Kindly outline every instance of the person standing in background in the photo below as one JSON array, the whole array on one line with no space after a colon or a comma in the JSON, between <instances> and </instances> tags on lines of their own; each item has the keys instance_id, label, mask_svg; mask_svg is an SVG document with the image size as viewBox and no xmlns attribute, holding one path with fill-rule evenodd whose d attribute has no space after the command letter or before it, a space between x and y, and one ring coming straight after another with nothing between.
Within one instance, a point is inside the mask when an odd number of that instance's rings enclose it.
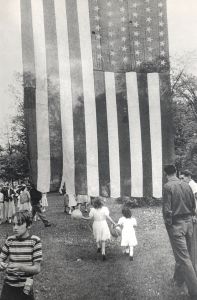
<instances>
[{"instance_id":1,"label":"person standing in background","mask_svg":"<svg viewBox=\"0 0 197 300\"><path fill-rule=\"evenodd\" d=\"M180 179L181 179L188 183L192 190L196 201L196 205L197 203L197 184L192 178L192 174L189 170L185 170L181 172L181 174ZM196 206L197 208L197 205Z\"/></svg>"},{"instance_id":2,"label":"person standing in background","mask_svg":"<svg viewBox=\"0 0 197 300\"><path fill-rule=\"evenodd\" d=\"M3 195L2 190L0 187L0 225L3 221L4 217L4 193Z\"/></svg>"},{"instance_id":3,"label":"person standing in background","mask_svg":"<svg viewBox=\"0 0 197 300\"><path fill-rule=\"evenodd\" d=\"M190 257L191 253L191 247L193 231L193 221L192 219L195 214L196 205L193 193L189 185L185 181L177 179L176 173L176 169L174 165L167 165L164 169L165 174L167 179L167 183L163 186L163 205L162 207L163 217L166 228L170 241L176 263L175 266L175 270L173 279L176 284L181 287L185 283L187 287L191 299L197 299L197 277Z\"/></svg>"},{"instance_id":4,"label":"person standing in background","mask_svg":"<svg viewBox=\"0 0 197 300\"><path fill-rule=\"evenodd\" d=\"M19 195L19 209L20 211L23 210L31 211L32 209L30 199L30 194L28 190L27 189L26 185L23 185L21 189L21 191Z\"/></svg>"},{"instance_id":5,"label":"person standing in background","mask_svg":"<svg viewBox=\"0 0 197 300\"><path fill-rule=\"evenodd\" d=\"M32 184L31 186L30 193L32 209L32 217L35 218L33 217L37 214L40 218L46 227L47 227L51 226L50 222L47 219L45 215L42 211L42 207L41 206L40 201L42 197L42 193L36 189L34 185Z\"/></svg>"},{"instance_id":6,"label":"person standing in background","mask_svg":"<svg viewBox=\"0 0 197 300\"><path fill-rule=\"evenodd\" d=\"M41 204L43 213L44 212L46 211L46 207L48 207L47 193L42 193Z\"/></svg>"},{"instance_id":7,"label":"person standing in background","mask_svg":"<svg viewBox=\"0 0 197 300\"><path fill-rule=\"evenodd\" d=\"M7 222L11 223L11 219L15 212L14 195L15 194L13 189L12 189L11 185L7 183L7 184L2 190L3 195L4 193L4 214L5 222Z\"/></svg>"},{"instance_id":8,"label":"person standing in background","mask_svg":"<svg viewBox=\"0 0 197 300\"><path fill-rule=\"evenodd\" d=\"M193 235L191 249L191 254L193 265L195 269L196 273L197 273L197 210L195 216L195 217L193 220ZM194 196L196 203L196 208L197 206L197 184L192 178L192 174L189 170L185 170L181 172L180 179L183 180L188 183L191 188L194 195Z\"/></svg>"}]
</instances>

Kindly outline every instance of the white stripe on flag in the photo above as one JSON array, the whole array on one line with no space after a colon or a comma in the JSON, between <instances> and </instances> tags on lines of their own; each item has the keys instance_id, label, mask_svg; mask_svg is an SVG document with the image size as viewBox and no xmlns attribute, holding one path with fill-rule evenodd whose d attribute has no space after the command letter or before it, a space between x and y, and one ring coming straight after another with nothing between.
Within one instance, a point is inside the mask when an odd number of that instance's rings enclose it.
<instances>
[{"instance_id":1,"label":"white stripe on flag","mask_svg":"<svg viewBox=\"0 0 197 300\"><path fill-rule=\"evenodd\" d=\"M59 64L60 88L61 116L62 130L63 156L63 170L61 188L65 182L66 184L66 192L69 194L75 194L75 173L74 150L73 122L72 94L71 83L70 69L68 33L66 17L66 0L54 0L56 20L57 41Z\"/></svg>"},{"instance_id":2,"label":"white stripe on flag","mask_svg":"<svg viewBox=\"0 0 197 300\"><path fill-rule=\"evenodd\" d=\"M94 81L93 66L92 53L90 29L89 12L88 0L77 0L77 5L79 28L79 33L81 54L82 72L83 81L84 97L85 122L86 138L87 164L87 179L88 195L95 196L99 196L99 189L98 166L98 155L97 134L96 117L95 96Z\"/></svg>"},{"instance_id":3,"label":"white stripe on flag","mask_svg":"<svg viewBox=\"0 0 197 300\"><path fill-rule=\"evenodd\" d=\"M150 128L151 145L152 167L152 172L153 192L153 196L157 198L161 197L162 195L162 140L161 119L160 96L159 79L159 75L156 73L151 73L149 74L148 75L148 86L149 106Z\"/></svg>"},{"instance_id":4,"label":"white stripe on flag","mask_svg":"<svg viewBox=\"0 0 197 300\"><path fill-rule=\"evenodd\" d=\"M139 99L138 95L137 74L134 72L126 73L126 81L127 91L128 107L129 129L130 134L131 168L131 196L136 197L143 197L143 172L142 153L141 130L140 122Z\"/></svg>"},{"instance_id":5,"label":"white stripe on flag","mask_svg":"<svg viewBox=\"0 0 197 300\"><path fill-rule=\"evenodd\" d=\"M118 126L117 115L116 94L114 73L110 72L105 72L105 79L106 97L107 115L108 133L109 153L109 157L110 179L110 183L111 197L115 197L115 198L120 196L120 170L119 149Z\"/></svg>"},{"instance_id":6,"label":"white stripe on flag","mask_svg":"<svg viewBox=\"0 0 197 300\"><path fill-rule=\"evenodd\" d=\"M48 109L47 77L46 64L46 55L44 23L43 11L43 7L42 0L36 0L38 1L31 0L32 10L32 14L33 32L35 55L36 84L36 115L37 137L37 145L38 159L37 163L38 167L37 182L37 189L42 192L47 192L50 188L50 176L51 172L50 167L50 151L49 132Z\"/></svg>"}]
</instances>

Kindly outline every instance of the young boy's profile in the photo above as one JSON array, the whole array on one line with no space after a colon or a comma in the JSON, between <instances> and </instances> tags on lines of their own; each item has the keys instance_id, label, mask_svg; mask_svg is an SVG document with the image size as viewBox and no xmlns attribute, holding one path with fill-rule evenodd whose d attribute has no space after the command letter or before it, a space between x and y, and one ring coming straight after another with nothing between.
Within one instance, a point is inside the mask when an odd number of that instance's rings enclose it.
<instances>
[{"instance_id":1,"label":"young boy's profile","mask_svg":"<svg viewBox=\"0 0 197 300\"><path fill-rule=\"evenodd\" d=\"M30 293L28 295L26 289L28 281L32 281L33 276L39 273L41 268L40 266L42 259L42 248L40 238L34 235L29 235L29 229L32 223L32 217L30 212L26 211L21 211L16 213L13 217L13 229L14 235L7 238L5 244L2 248L0 255L0 271L6 270L6 274L0 300L34 300L33 292L33 288L30 289Z\"/></svg>"}]
</instances>

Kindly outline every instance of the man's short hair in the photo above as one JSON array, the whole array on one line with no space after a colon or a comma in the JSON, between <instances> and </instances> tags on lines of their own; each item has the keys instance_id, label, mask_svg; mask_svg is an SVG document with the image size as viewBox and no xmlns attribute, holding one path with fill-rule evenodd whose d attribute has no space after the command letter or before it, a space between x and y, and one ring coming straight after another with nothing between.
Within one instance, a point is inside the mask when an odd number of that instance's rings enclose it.
<instances>
[{"instance_id":1,"label":"man's short hair","mask_svg":"<svg viewBox=\"0 0 197 300\"><path fill-rule=\"evenodd\" d=\"M181 174L187 177L192 176L192 172L188 170L185 170L181 172Z\"/></svg>"},{"instance_id":2,"label":"man's short hair","mask_svg":"<svg viewBox=\"0 0 197 300\"><path fill-rule=\"evenodd\" d=\"M172 175L176 173L176 167L173 165L166 165L164 168L165 173L168 175Z\"/></svg>"}]
</instances>

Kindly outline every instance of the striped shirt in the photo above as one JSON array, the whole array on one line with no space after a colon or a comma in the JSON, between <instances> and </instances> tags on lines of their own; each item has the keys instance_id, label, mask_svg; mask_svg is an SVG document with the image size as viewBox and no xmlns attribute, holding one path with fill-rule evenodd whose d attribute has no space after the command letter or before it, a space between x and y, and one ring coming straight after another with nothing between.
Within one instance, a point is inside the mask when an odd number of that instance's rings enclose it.
<instances>
[{"instance_id":1,"label":"striped shirt","mask_svg":"<svg viewBox=\"0 0 197 300\"><path fill-rule=\"evenodd\" d=\"M34 235L33 235L23 239L19 239L14 236L12 236L8 237L4 245L0 254L0 259L4 260L5 262L8 258L9 263L19 263L27 266L31 266L35 263L33 262L38 262L42 261L42 247L40 238ZM6 275L5 282L9 285L17 287L23 287L27 278L31 277L33 276L24 272L8 272L7 270Z\"/></svg>"}]
</instances>

